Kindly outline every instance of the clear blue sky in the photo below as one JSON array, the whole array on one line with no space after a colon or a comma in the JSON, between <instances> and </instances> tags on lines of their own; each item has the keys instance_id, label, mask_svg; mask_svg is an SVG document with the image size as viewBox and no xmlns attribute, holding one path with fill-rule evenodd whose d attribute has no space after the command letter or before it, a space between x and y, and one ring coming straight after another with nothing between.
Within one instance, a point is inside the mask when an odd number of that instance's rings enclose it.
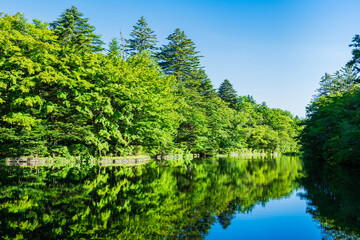
<instances>
[{"instance_id":1,"label":"clear blue sky","mask_svg":"<svg viewBox=\"0 0 360 240\"><path fill-rule=\"evenodd\" d=\"M217 89L224 79L230 80L239 95L252 95L258 103L266 102L268 106L290 110L294 115L305 116L305 106L309 103L321 77L325 72L332 73L344 66L351 57L351 50L348 46L354 35L360 33L360 0L210 0L130 0L126 1L104 0L100 1L90 0L0 0L0 11L10 14L22 11L28 20L37 19L49 22L54 21L65 9L74 5L90 19L90 23L96 27L96 33L102 35L102 39L107 43L114 37L118 37L120 28L126 38L139 18L143 15L157 35L161 45L166 43L166 37L179 27L192 39L203 56L202 64Z\"/></svg>"}]
</instances>

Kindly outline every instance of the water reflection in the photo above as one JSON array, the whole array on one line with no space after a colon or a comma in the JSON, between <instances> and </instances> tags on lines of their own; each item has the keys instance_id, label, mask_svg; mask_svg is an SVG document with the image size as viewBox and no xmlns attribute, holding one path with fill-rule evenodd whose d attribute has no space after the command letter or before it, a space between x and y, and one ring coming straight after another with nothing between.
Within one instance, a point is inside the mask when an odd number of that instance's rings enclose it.
<instances>
[{"instance_id":1,"label":"water reflection","mask_svg":"<svg viewBox=\"0 0 360 240\"><path fill-rule=\"evenodd\" d=\"M306 176L300 182L307 191L300 196L307 200L307 212L311 214L316 221L318 221L323 231L324 239L360 239L360 233L360 168L320 164L315 164L310 161L305 161Z\"/></svg>"},{"instance_id":2,"label":"water reflection","mask_svg":"<svg viewBox=\"0 0 360 240\"><path fill-rule=\"evenodd\" d=\"M1 167L0 178L0 232L2 238L51 239L80 239L160 239L189 238L200 239L204 238L213 224L218 221L225 229L230 225L235 213L250 213L256 204L264 204L271 199L279 199L292 193L299 185L295 180L301 176L302 163L296 158L283 158L276 161L262 160L219 159L198 159L190 164L171 167L153 161L143 165L133 166L111 166L85 165L28 167L12 166Z\"/></svg>"}]
</instances>

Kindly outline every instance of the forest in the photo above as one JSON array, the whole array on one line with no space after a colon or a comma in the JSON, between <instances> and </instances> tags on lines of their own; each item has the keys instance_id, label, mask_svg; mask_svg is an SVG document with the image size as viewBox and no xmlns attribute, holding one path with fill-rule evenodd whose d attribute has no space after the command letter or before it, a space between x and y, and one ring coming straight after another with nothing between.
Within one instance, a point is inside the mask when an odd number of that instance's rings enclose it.
<instances>
[{"instance_id":1,"label":"forest","mask_svg":"<svg viewBox=\"0 0 360 240\"><path fill-rule=\"evenodd\" d=\"M232 84L236 81L247 81L240 69L238 79L224 79L216 89L202 64L203 57L192 40L180 28L176 28L166 39L159 39L144 17L140 17L126 37L121 34L106 44L87 17L73 5L51 21L28 20L23 13L9 14L0 12L0 239L248 239L359 239L360 235L360 88L360 35L355 35L351 41L352 58L333 74L325 73L310 103L306 108L306 118L300 118L283 109L269 107L265 102L257 102L252 95L239 95ZM259 5L253 5L254 13L259 14ZM291 74L282 74L290 79Z\"/></svg>"},{"instance_id":2,"label":"forest","mask_svg":"<svg viewBox=\"0 0 360 240\"><path fill-rule=\"evenodd\" d=\"M325 161L333 163L350 164L350 165L359 164L360 150L360 90L359 86L360 41L360 36L356 34L349 46L353 48L352 53L353 57L342 69L331 75L325 73L320 82L320 87L311 102L307 107L307 117L303 122L304 128L300 136L302 148L306 156L312 160Z\"/></svg>"},{"instance_id":3,"label":"forest","mask_svg":"<svg viewBox=\"0 0 360 240\"><path fill-rule=\"evenodd\" d=\"M103 156L122 156L138 154L193 153L223 153L233 151L243 151L271 153L277 152L284 153L297 152L299 149L298 136L302 128L300 119L287 111L269 108L265 103L258 104L251 96L238 96L230 81L225 79L219 89L215 89L200 62L201 56L192 40L181 30L177 28L167 38L167 44L159 47L156 35L142 16L134 26L129 39L115 38L106 46L100 36L95 33L95 29L75 6L67 9L51 23L45 23L35 19L30 23L20 12L14 15L0 14L0 157L28 156L35 157L77 156L82 155L98 157ZM345 122L344 130L353 128L355 122ZM355 91L345 94L349 99L356 96ZM346 137L349 141L355 137L351 129L351 134ZM319 101L325 101L324 97L319 97ZM302 139L308 139L306 133Z\"/></svg>"}]
</instances>

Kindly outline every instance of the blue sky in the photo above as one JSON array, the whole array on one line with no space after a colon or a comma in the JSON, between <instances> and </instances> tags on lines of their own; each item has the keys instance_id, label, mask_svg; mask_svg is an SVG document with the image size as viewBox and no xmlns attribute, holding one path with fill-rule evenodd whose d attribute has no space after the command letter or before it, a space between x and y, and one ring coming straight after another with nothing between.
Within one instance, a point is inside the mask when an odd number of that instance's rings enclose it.
<instances>
[{"instance_id":1,"label":"blue sky","mask_svg":"<svg viewBox=\"0 0 360 240\"><path fill-rule=\"evenodd\" d=\"M285 109L301 117L305 117L305 107L310 101L324 72L332 73L344 66L351 57L351 50L348 46L354 35L360 33L359 0L224 0L220 1L210 0L151 0L131 0L126 1L104 0L100 1L90 0L31 0L0 0L0 11L10 14L22 11L28 20L37 19L49 22L54 21L65 9L74 5L90 19L90 23L96 27L96 33L102 35L102 39L107 43L114 37L118 37L120 28L126 38L139 18L143 15L157 35L161 45L166 43L166 37L177 28L184 30L186 35L194 41L203 58L202 63L216 89L224 79L229 79L239 95L252 95L258 103L266 102L268 106Z\"/></svg>"}]
</instances>

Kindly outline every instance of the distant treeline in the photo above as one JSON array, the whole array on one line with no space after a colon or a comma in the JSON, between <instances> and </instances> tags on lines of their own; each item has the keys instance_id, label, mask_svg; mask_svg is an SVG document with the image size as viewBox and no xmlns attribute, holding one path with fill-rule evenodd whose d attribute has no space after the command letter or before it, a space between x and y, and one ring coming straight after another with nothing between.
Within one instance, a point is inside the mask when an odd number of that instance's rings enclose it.
<instances>
[{"instance_id":1,"label":"distant treeline","mask_svg":"<svg viewBox=\"0 0 360 240\"><path fill-rule=\"evenodd\" d=\"M353 164L359 164L360 154L360 88L359 84L360 42L360 38L357 34L350 45L353 49L352 53L353 57L346 65L346 66L332 75L326 73L320 82L320 86L310 105L307 108L307 117L304 122L305 127L301 135L301 141L304 151L310 158L322 161L328 161L336 163Z\"/></svg>"},{"instance_id":2,"label":"distant treeline","mask_svg":"<svg viewBox=\"0 0 360 240\"><path fill-rule=\"evenodd\" d=\"M238 96L229 81L225 80L216 92L200 63L200 56L193 42L179 28L167 37L168 43L158 48L156 35L148 26L143 16L135 25L129 39L120 39L114 38L106 49L95 29L77 8L73 7L64 11L60 17L50 24L35 20L30 24L22 14L9 15L0 14L0 156L64 156L71 155L114 156L144 153L153 154L188 151L201 153L210 152L222 152L237 149L249 149L255 151L276 152L294 152L298 150L298 144L295 138L300 130L298 117L293 117L288 111L268 108L265 103L258 105L251 96Z\"/></svg>"}]
</instances>

